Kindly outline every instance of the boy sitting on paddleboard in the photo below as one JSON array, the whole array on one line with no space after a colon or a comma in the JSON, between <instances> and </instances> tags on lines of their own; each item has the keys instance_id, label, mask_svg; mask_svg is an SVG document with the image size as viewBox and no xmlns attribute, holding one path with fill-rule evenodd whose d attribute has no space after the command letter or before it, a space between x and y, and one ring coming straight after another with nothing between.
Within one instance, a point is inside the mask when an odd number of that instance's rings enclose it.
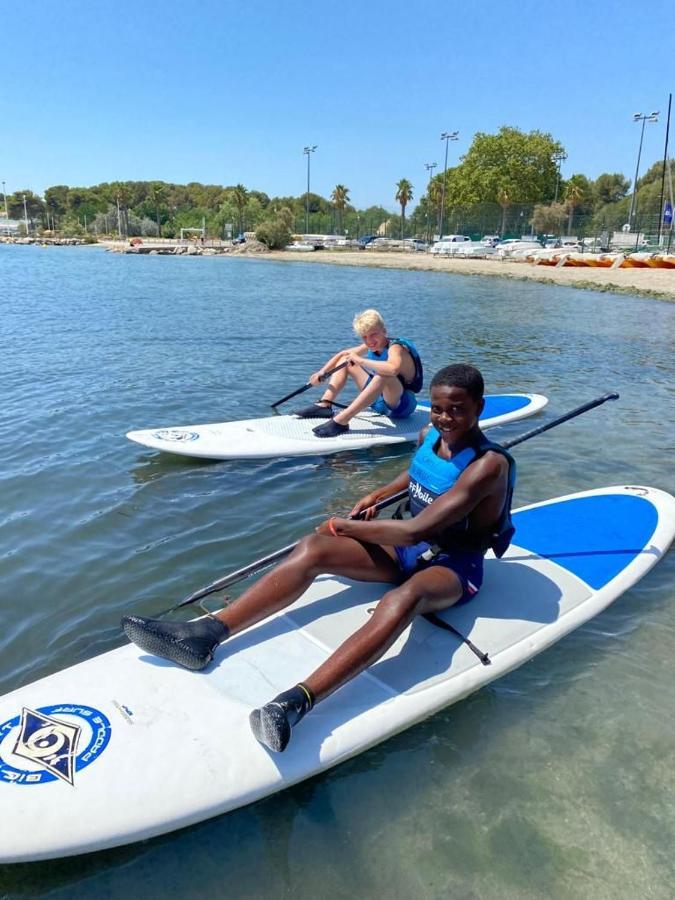
<instances>
[{"instance_id":1,"label":"boy sitting on paddleboard","mask_svg":"<svg viewBox=\"0 0 675 900\"><path fill-rule=\"evenodd\" d=\"M363 521L333 517L300 541L288 558L248 589L231 606L192 622L179 623L128 615L122 621L127 636L141 648L195 670L206 667L219 643L295 602L319 574L331 574L368 582L382 582L396 585L383 594L370 619L304 680L250 714L250 724L256 739L277 753L285 749L294 726L317 704L379 659L417 615L431 614L471 599L482 585L484 553L491 547L499 557L505 552L513 534L510 514L516 464L506 450L490 442L479 429L478 419L483 409L484 380L478 370L468 365L451 365L439 371L432 380L430 424L423 429L410 468L387 485L361 498L350 515L363 515ZM375 504L407 488L412 518L375 521Z\"/></svg>"},{"instance_id":2,"label":"boy sitting on paddleboard","mask_svg":"<svg viewBox=\"0 0 675 900\"><path fill-rule=\"evenodd\" d=\"M378 413L395 418L408 418L416 408L416 395L423 387L423 372L421 360L413 343L402 338L389 338L382 316L373 308L356 315L352 327L362 341L358 346L339 351L308 379L310 384L318 385L325 373L346 362L347 366L332 374L326 389L318 402L294 411L296 415L305 418L325 418L331 420L312 429L317 437L333 437L348 431L350 419L368 407ZM347 407L336 412L332 405L351 376L361 393Z\"/></svg>"}]
</instances>

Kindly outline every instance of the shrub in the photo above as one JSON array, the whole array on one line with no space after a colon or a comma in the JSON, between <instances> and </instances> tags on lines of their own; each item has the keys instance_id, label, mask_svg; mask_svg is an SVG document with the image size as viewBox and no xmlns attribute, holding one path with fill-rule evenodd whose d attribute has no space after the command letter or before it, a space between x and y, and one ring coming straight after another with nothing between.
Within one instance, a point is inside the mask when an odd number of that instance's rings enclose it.
<instances>
[{"instance_id":1,"label":"shrub","mask_svg":"<svg viewBox=\"0 0 675 900\"><path fill-rule=\"evenodd\" d=\"M282 249L290 243L291 239L291 232L285 217L278 215L274 218L265 220L261 222L256 231L256 238L267 246L271 250L278 249Z\"/></svg>"}]
</instances>

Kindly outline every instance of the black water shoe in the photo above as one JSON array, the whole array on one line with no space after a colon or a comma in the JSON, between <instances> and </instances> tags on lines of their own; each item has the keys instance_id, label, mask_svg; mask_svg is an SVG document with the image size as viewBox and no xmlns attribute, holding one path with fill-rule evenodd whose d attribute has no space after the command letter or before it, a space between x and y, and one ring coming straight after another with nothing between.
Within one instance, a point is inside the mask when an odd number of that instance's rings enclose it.
<instances>
[{"instance_id":1,"label":"black water shoe","mask_svg":"<svg viewBox=\"0 0 675 900\"><path fill-rule=\"evenodd\" d=\"M321 438L335 437L347 433L349 430L349 425L343 425L333 419L312 429L314 435Z\"/></svg>"},{"instance_id":2,"label":"black water shoe","mask_svg":"<svg viewBox=\"0 0 675 900\"><path fill-rule=\"evenodd\" d=\"M314 403L308 406L294 410L293 411L293 415L303 418L332 418L335 412L331 405L319 405L318 403Z\"/></svg>"},{"instance_id":3,"label":"black water shoe","mask_svg":"<svg viewBox=\"0 0 675 900\"><path fill-rule=\"evenodd\" d=\"M269 749L275 752L282 752L287 746L291 736L292 729L314 705L314 699L308 688L304 684L300 684L281 694L261 708L253 710L250 714L249 721L252 732L258 741Z\"/></svg>"},{"instance_id":4,"label":"black water shoe","mask_svg":"<svg viewBox=\"0 0 675 900\"><path fill-rule=\"evenodd\" d=\"M229 629L215 617L209 615L190 622L171 622L138 616L123 616L121 623L128 638L143 650L157 656L163 657L191 670L202 670L212 661L215 648L229 636Z\"/></svg>"}]
</instances>

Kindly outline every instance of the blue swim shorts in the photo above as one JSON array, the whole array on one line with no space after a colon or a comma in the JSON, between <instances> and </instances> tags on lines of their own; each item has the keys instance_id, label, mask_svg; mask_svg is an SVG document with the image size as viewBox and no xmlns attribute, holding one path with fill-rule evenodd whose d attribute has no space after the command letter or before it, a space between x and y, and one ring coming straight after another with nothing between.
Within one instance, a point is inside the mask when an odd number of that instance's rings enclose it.
<instances>
[{"instance_id":1,"label":"blue swim shorts","mask_svg":"<svg viewBox=\"0 0 675 900\"><path fill-rule=\"evenodd\" d=\"M416 408L417 402L415 394L409 390L404 390L398 404L395 408L391 408L381 395L370 407L376 413L387 416L391 418L406 418L412 415Z\"/></svg>"},{"instance_id":2,"label":"blue swim shorts","mask_svg":"<svg viewBox=\"0 0 675 900\"><path fill-rule=\"evenodd\" d=\"M405 578L409 577L416 572L421 571L432 566L441 566L451 569L458 577L463 589L463 593L456 605L468 602L474 597L480 588L483 580L483 554L479 552L453 551L443 551L429 561L420 559L420 555L430 548L430 543L425 541L411 546L396 546L395 549L398 565Z\"/></svg>"}]
</instances>

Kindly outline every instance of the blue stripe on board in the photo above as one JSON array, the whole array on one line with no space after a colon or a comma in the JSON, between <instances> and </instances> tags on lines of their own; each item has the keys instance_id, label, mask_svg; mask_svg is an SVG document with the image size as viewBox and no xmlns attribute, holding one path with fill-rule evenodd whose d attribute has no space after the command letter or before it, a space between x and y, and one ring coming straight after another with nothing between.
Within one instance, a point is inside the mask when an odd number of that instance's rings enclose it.
<instances>
[{"instance_id":1,"label":"blue stripe on board","mask_svg":"<svg viewBox=\"0 0 675 900\"><path fill-rule=\"evenodd\" d=\"M530 398L521 396L507 395L485 395L485 407L480 420L491 418L513 412L521 409L531 404Z\"/></svg>"},{"instance_id":2,"label":"blue stripe on board","mask_svg":"<svg viewBox=\"0 0 675 900\"><path fill-rule=\"evenodd\" d=\"M513 544L550 559L579 577L592 588L599 589L617 575L640 553L649 545L658 521L658 511L648 499L630 494L601 494L563 501L514 514L516 533Z\"/></svg>"}]
</instances>

